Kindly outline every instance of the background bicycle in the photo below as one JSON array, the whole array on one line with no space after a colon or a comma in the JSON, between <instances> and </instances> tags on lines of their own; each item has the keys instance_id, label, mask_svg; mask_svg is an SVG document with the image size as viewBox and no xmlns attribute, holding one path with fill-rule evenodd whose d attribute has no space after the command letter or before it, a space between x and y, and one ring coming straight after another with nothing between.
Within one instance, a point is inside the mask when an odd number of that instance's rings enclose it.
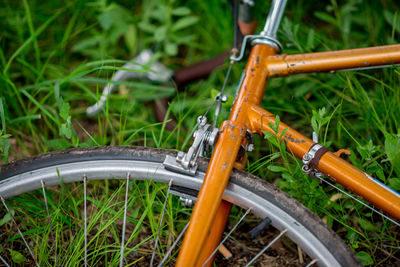
<instances>
[{"instance_id":1,"label":"background bicycle","mask_svg":"<svg viewBox=\"0 0 400 267\"><path fill-rule=\"evenodd\" d=\"M142 145L180 149L186 146L195 123L194 119L212 102L213 88L220 88L224 75L223 68L204 81L190 86L184 93L177 95L171 103L171 109L180 123L172 134L154 120L151 110L140 102L160 97L160 89L166 97L174 94L174 88L146 87L141 83L130 83L120 86L119 93L113 96L105 112L95 120L88 120L84 115L85 107L95 99L93 87L101 88L121 63L111 58L126 59L139 50L156 44L162 61L173 68L201 60L229 48L232 36L232 25L228 8L222 3L187 3L150 1L132 8L130 3L108 3L102 2L72 3L64 7L53 6L51 10L44 8L38 3L10 3L2 9L4 33L2 43L2 82L5 89L2 93L2 143L4 153L10 143L10 155L12 159L50 150L81 146L116 144ZM263 104L266 108L281 115L283 120L305 133L318 130L321 142L333 150L340 148L351 149L353 163L380 178L398 191L400 174L396 163L399 159L398 114L399 110L398 69L393 69L352 73L321 74L313 76L272 80ZM255 161L248 166L248 170L271 181L301 200L309 208L321 216L350 243L365 264L392 263L398 261L398 240L399 230L331 189L320 187L317 181L303 177L300 166L292 159L270 163L280 152L271 147L263 149L262 140L256 140ZM289 4L279 35L287 53L329 50L395 43L399 32L398 5L393 1L370 3L359 1L351 1L343 5L333 1L328 4L297 1ZM241 68L236 65L231 81L238 80ZM236 83L231 82L227 93L234 94ZM260 20L266 15L259 13ZM259 9L268 10L267 6ZM81 63L84 56L86 63Z\"/></svg>"}]
</instances>

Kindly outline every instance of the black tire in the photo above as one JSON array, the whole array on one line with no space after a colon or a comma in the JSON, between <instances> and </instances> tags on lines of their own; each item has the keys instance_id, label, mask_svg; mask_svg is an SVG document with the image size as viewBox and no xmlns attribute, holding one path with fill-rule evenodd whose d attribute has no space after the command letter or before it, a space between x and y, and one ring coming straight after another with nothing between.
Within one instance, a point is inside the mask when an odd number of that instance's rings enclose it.
<instances>
[{"instance_id":1,"label":"black tire","mask_svg":"<svg viewBox=\"0 0 400 267\"><path fill-rule=\"evenodd\" d=\"M261 207L251 207L255 214L263 218L265 214L259 211L266 205L271 205L280 210L289 218L283 224L292 224L299 228L300 234L289 231L285 234L299 244L298 235L305 233L315 238L316 242L306 241L305 242L317 243L315 250L321 250L319 246L323 246L338 263L333 265L328 259L325 263L321 258L317 263L321 266L356 266L361 265L352 252L333 231L326 226L320 219L298 202L272 185L267 183L252 175L240 170L233 170L230 181L223 198L236 204L240 204L246 202L242 199L251 194L251 200L242 205L244 209L259 198L261 202L256 203ZM48 153L10 163L1 168L0 177L0 195L6 199L41 187L40 182L35 178L37 174L43 174L43 177L48 177L44 170L56 169L59 173L64 167L70 169L77 164L84 164L91 166L105 162L112 164L119 162L135 163L145 165L156 164L161 171L163 161L167 155L175 156L176 152L166 150L140 147L97 147L93 148L82 148ZM178 187L188 188L189 191L198 190L201 183L201 178L208 165L208 160L204 158L198 159L199 167L199 174L193 177L176 174L176 176L182 176L183 181L178 183ZM301 244L302 249L311 257L320 251L309 251L308 244ZM283 230L282 222L271 217L273 226L279 230ZM46 184L54 185L59 179L52 178L54 181L46 180ZM81 170L82 174L87 176L89 181L92 177L85 170ZM160 178L156 177L154 179L163 182L161 173ZM168 175L175 175L173 172Z\"/></svg>"}]
</instances>

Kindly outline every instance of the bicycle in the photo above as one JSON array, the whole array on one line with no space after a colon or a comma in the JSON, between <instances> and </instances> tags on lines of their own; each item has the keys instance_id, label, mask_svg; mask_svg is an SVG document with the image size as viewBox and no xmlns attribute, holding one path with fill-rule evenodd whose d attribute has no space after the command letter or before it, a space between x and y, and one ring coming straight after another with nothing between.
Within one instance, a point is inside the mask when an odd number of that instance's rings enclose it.
<instances>
[{"instance_id":1,"label":"bicycle","mask_svg":"<svg viewBox=\"0 0 400 267\"><path fill-rule=\"evenodd\" d=\"M57 152L13 163L2 169L1 197L5 204L4 198L37 188L42 188L43 198L46 199L45 185L50 186L63 182L83 181L86 190L87 180L123 177L128 181L141 177L158 182L168 183L165 204L170 193L183 197L189 204L195 200L196 191L200 189L207 166L207 160L197 157L205 146L215 146L210 168L207 172L219 171L224 178L223 185L228 183L229 176L231 181L224 193L225 186L217 186L200 191L197 203L207 202L195 209L193 217L198 213L208 214L212 210L227 214L230 208L230 204L223 204L219 207L221 197L246 209L245 216L251 211L261 218L264 224L270 224L281 231L277 238L284 234L296 242L313 259L308 264L353 266L359 263L338 238L322 223L300 205L270 185L240 171L231 172L239 150L251 150L252 134L256 132L262 134L267 131L279 137L278 141L285 143L290 152L304 161L304 172L321 179L320 171L345 182L347 177L356 176L369 184L373 192L380 191L386 196L381 199L389 200L393 209L387 211L398 219L399 211L398 198L395 193L386 190L365 174L356 170L346 162L313 141L299 134L288 126L282 123L271 114L258 107L265 85L265 77L257 73L261 63L269 67L262 75L275 76L312 71L318 68L321 71L380 65L396 64L400 61L398 45L385 48L314 54L306 56L275 56L280 44L275 40L276 27L282 15L285 1L275 1L264 32L266 36L251 36L244 40L244 44L249 39L256 44L251 53L246 73L243 77L238 95L229 120L221 126L221 130L217 130L207 123L204 116L198 118L199 129L196 134L194 143L187 154L142 148L117 147L84 149ZM202 246L186 247L184 243L180 253L189 258L178 258L178 265L191 266L196 262L201 265L217 247L219 241L206 248L200 258L194 256ZM220 232L210 234L220 236L226 223L227 216L220 216L217 222L213 221L213 216L206 216L208 221L204 224L214 224L213 231ZM204 230L210 228L199 225L200 230L193 230L191 225L185 232L195 236L183 242L205 239ZM338 60L344 63L334 69L327 61L333 60L328 55L350 57L352 61ZM220 185L221 181L212 181L213 175L206 178L203 187L214 182ZM377 61L366 64L364 58L358 58L367 55ZM120 254L121 263L124 258L124 242L122 240ZM369 196L356 186L349 185L362 195ZM337 166L342 166L348 173L338 173ZM222 92L216 100L218 106L224 98ZM84 199L85 229L86 233L86 195ZM243 168L243 161L235 165L238 169ZM227 162L212 160L227 157ZM125 196L125 215L128 196L127 190ZM385 210L385 205L370 199ZM85 245L85 265L87 260L87 246ZM309 63L316 60L320 62L315 65ZM165 214L162 208L161 218ZM155 245L159 244L156 236ZM246 46L242 45L243 53ZM240 58L232 57L233 61ZM274 11L279 11L276 17ZM245 129L251 129L249 134ZM392 55L387 61L388 54ZM334 242L334 249L330 244Z\"/></svg>"}]
</instances>

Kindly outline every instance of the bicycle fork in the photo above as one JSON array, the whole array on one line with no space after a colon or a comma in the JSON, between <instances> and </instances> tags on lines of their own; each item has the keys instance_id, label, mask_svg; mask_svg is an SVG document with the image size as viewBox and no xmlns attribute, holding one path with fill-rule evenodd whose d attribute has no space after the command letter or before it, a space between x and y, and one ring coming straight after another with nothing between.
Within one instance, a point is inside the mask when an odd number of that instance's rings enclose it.
<instances>
[{"instance_id":1,"label":"bicycle fork","mask_svg":"<svg viewBox=\"0 0 400 267\"><path fill-rule=\"evenodd\" d=\"M265 90L267 72L266 74L263 59L268 55L276 54L274 48L264 45L256 45L252 50L248 63L245 70L245 77L241 86L235 103L231 111L229 119L223 123L220 128L221 133L217 142L206 173L202 187L199 193L197 201L193 211L191 220L184 239L179 255L176 266L202 266L209 255L205 252L201 254L207 238L211 240L215 239L219 240L220 237L212 236L210 232L216 232L222 234L224 228L209 230L215 228L214 221L216 217L227 216L230 214L224 211L217 214L220 206L223 193L227 184L241 145L245 138L248 127L248 119L247 112L250 106L259 105ZM219 227L225 227L223 224ZM209 265L212 261L207 262Z\"/></svg>"}]
</instances>

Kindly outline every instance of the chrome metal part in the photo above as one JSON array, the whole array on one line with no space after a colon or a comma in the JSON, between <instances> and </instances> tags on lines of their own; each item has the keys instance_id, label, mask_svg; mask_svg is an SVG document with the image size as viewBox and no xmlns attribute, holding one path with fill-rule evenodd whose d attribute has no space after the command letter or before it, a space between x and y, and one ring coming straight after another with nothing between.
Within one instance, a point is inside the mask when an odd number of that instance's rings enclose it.
<instances>
[{"instance_id":1,"label":"chrome metal part","mask_svg":"<svg viewBox=\"0 0 400 267\"><path fill-rule=\"evenodd\" d=\"M303 165L302 169L303 173L304 173L310 176L311 177L315 177L320 178L324 175L322 173L315 169L310 166L311 161L313 160L316 154L319 149L323 148L323 146L318 143L311 147L311 148L307 153L303 155L302 161L304 165ZM316 132L313 132L313 140L317 140L318 138L316 134L314 134Z\"/></svg>"},{"instance_id":2,"label":"chrome metal part","mask_svg":"<svg viewBox=\"0 0 400 267\"><path fill-rule=\"evenodd\" d=\"M60 184L60 176L64 183L76 182L81 181L84 174L87 176L88 181L95 180L125 178L127 173L131 173L131 179L150 180L154 182L168 183L173 176L174 181L174 185L186 187L195 190L199 190L202 184L205 173L198 170L195 176L190 176L169 171L164 168L162 163L154 162L148 162L136 160L104 160L90 161L89 165L87 161L60 164L50 167L46 167L14 176L0 182L0 195L6 198L41 188L41 179L48 186L52 186ZM295 219L273 203L259 196L253 192L234 184L228 184L224 192L223 199L241 207L245 209L251 208L253 213L260 218L270 217L273 226L281 231L288 229L287 235L296 243L300 245L305 252L312 258L318 258L321 266L339 266L339 264L321 241Z\"/></svg>"},{"instance_id":3,"label":"chrome metal part","mask_svg":"<svg viewBox=\"0 0 400 267\"><path fill-rule=\"evenodd\" d=\"M194 206L195 201L192 199L184 197L181 196L180 198L180 202L186 207L190 207Z\"/></svg>"},{"instance_id":4,"label":"chrome metal part","mask_svg":"<svg viewBox=\"0 0 400 267\"><path fill-rule=\"evenodd\" d=\"M274 39L276 38L276 34L280 24L287 1L288 0L273 0L271 6L264 28L260 35L267 37L273 38Z\"/></svg>"},{"instance_id":5,"label":"chrome metal part","mask_svg":"<svg viewBox=\"0 0 400 267\"><path fill-rule=\"evenodd\" d=\"M195 203L197 199L197 197L190 194L185 193L178 190L174 188L171 188L170 193L175 196L178 196L180 200L180 201L184 206L188 207L192 207Z\"/></svg>"},{"instance_id":6,"label":"chrome metal part","mask_svg":"<svg viewBox=\"0 0 400 267\"><path fill-rule=\"evenodd\" d=\"M172 179L171 179L168 184L168 189L166 195L165 201L164 202L160 220L159 221L158 229L154 247L150 263L150 267L152 267L154 262L155 257L157 250L158 243L161 231L161 229L163 225L163 221L165 213L166 207L170 193L171 188L173 181Z\"/></svg>"},{"instance_id":7,"label":"chrome metal part","mask_svg":"<svg viewBox=\"0 0 400 267\"><path fill-rule=\"evenodd\" d=\"M158 267L160 267L164 266L164 263L168 260L171 253L178 243L183 236L187 229L189 225L189 222L188 222L177 238L167 252L162 260L159 264Z\"/></svg>"},{"instance_id":8,"label":"chrome metal part","mask_svg":"<svg viewBox=\"0 0 400 267\"><path fill-rule=\"evenodd\" d=\"M242 60L244 56L248 43L252 45L259 44L265 44L270 46L274 48L278 54L282 49L282 45L275 39L277 38L272 38L267 36L257 35L246 35L243 39L239 55L237 56L231 56L230 59L232 61L236 61L238 62Z\"/></svg>"},{"instance_id":9,"label":"chrome metal part","mask_svg":"<svg viewBox=\"0 0 400 267\"><path fill-rule=\"evenodd\" d=\"M242 0L243 4L249 5L250 6L254 6L255 4L253 0Z\"/></svg>"},{"instance_id":10,"label":"chrome metal part","mask_svg":"<svg viewBox=\"0 0 400 267\"><path fill-rule=\"evenodd\" d=\"M232 234L243 220L251 211L251 208L249 208L242 216L232 228L230 231L219 244L211 254L202 265L202 267L204 267L213 256L223 244Z\"/></svg>"},{"instance_id":11,"label":"chrome metal part","mask_svg":"<svg viewBox=\"0 0 400 267\"><path fill-rule=\"evenodd\" d=\"M271 246L278 240L282 237L281 236L285 234L285 233L289 230L285 229L276 237L265 247L250 261L244 266L246 267L251 266L254 261L258 258Z\"/></svg>"},{"instance_id":12,"label":"chrome metal part","mask_svg":"<svg viewBox=\"0 0 400 267\"><path fill-rule=\"evenodd\" d=\"M125 80L130 79L134 79L147 80L156 82L161 83L168 83L173 75L173 71L157 61L152 61L154 54L150 49L146 49L137 56L127 63L122 66L123 69L130 69L128 70L118 70L113 76L112 81L107 84L103 90L102 94L98 102L91 106L87 108L86 112L87 116L91 117L97 115L101 110L104 106L106 102L108 97L113 91L117 87L116 82Z\"/></svg>"},{"instance_id":13,"label":"chrome metal part","mask_svg":"<svg viewBox=\"0 0 400 267\"><path fill-rule=\"evenodd\" d=\"M183 168L183 166L179 163L177 162L177 158L169 155L167 155L164 160L163 164L166 169L171 171L189 175L191 176L195 176L197 171L197 165L189 168L187 169ZM181 153L185 154L184 152L180 152L177 154Z\"/></svg>"},{"instance_id":14,"label":"chrome metal part","mask_svg":"<svg viewBox=\"0 0 400 267\"><path fill-rule=\"evenodd\" d=\"M197 120L198 122L198 129L193 133L194 140L193 144L189 149L187 153L180 151L176 157L176 158L169 156L166 157L164 163L165 168L179 172L194 175L197 169L197 165L196 161L199 156L203 156L210 146L213 147L215 144L219 134L218 128L211 127L210 124L207 124L207 118L204 116L199 116Z\"/></svg>"},{"instance_id":15,"label":"chrome metal part","mask_svg":"<svg viewBox=\"0 0 400 267\"><path fill-rule=\"evenodd\" d=\"M0 259L6 267L10 267L10 266L0 255Z\"/></svg>"},{"instance_id":16,"label":"chrome metal part","mask_svg":"<svg viewBox=\"0 0 400 267\"><path fill-rule=\"evenodd\" d=\"M317 132L313 131L312 134L312 138L313 142L318 143L319 139L318 141L318 136Z\"/></svg>"},{"instance_id":17,"label":"chrome metal part","mask_svg":"<svg viewBox=\"0 0 400 267\"><path fill-rule=\"evenodd\" d=\"M123 224L121 240L120 257L120 262L119 267L123 267L124 265L124 258L125 240L126 227L127 219L127 211L128 203L129 189L129 185L130 173L127 173L126 184L125 198L124 205L124 209Z\"/></svg>"}]
</instances>

